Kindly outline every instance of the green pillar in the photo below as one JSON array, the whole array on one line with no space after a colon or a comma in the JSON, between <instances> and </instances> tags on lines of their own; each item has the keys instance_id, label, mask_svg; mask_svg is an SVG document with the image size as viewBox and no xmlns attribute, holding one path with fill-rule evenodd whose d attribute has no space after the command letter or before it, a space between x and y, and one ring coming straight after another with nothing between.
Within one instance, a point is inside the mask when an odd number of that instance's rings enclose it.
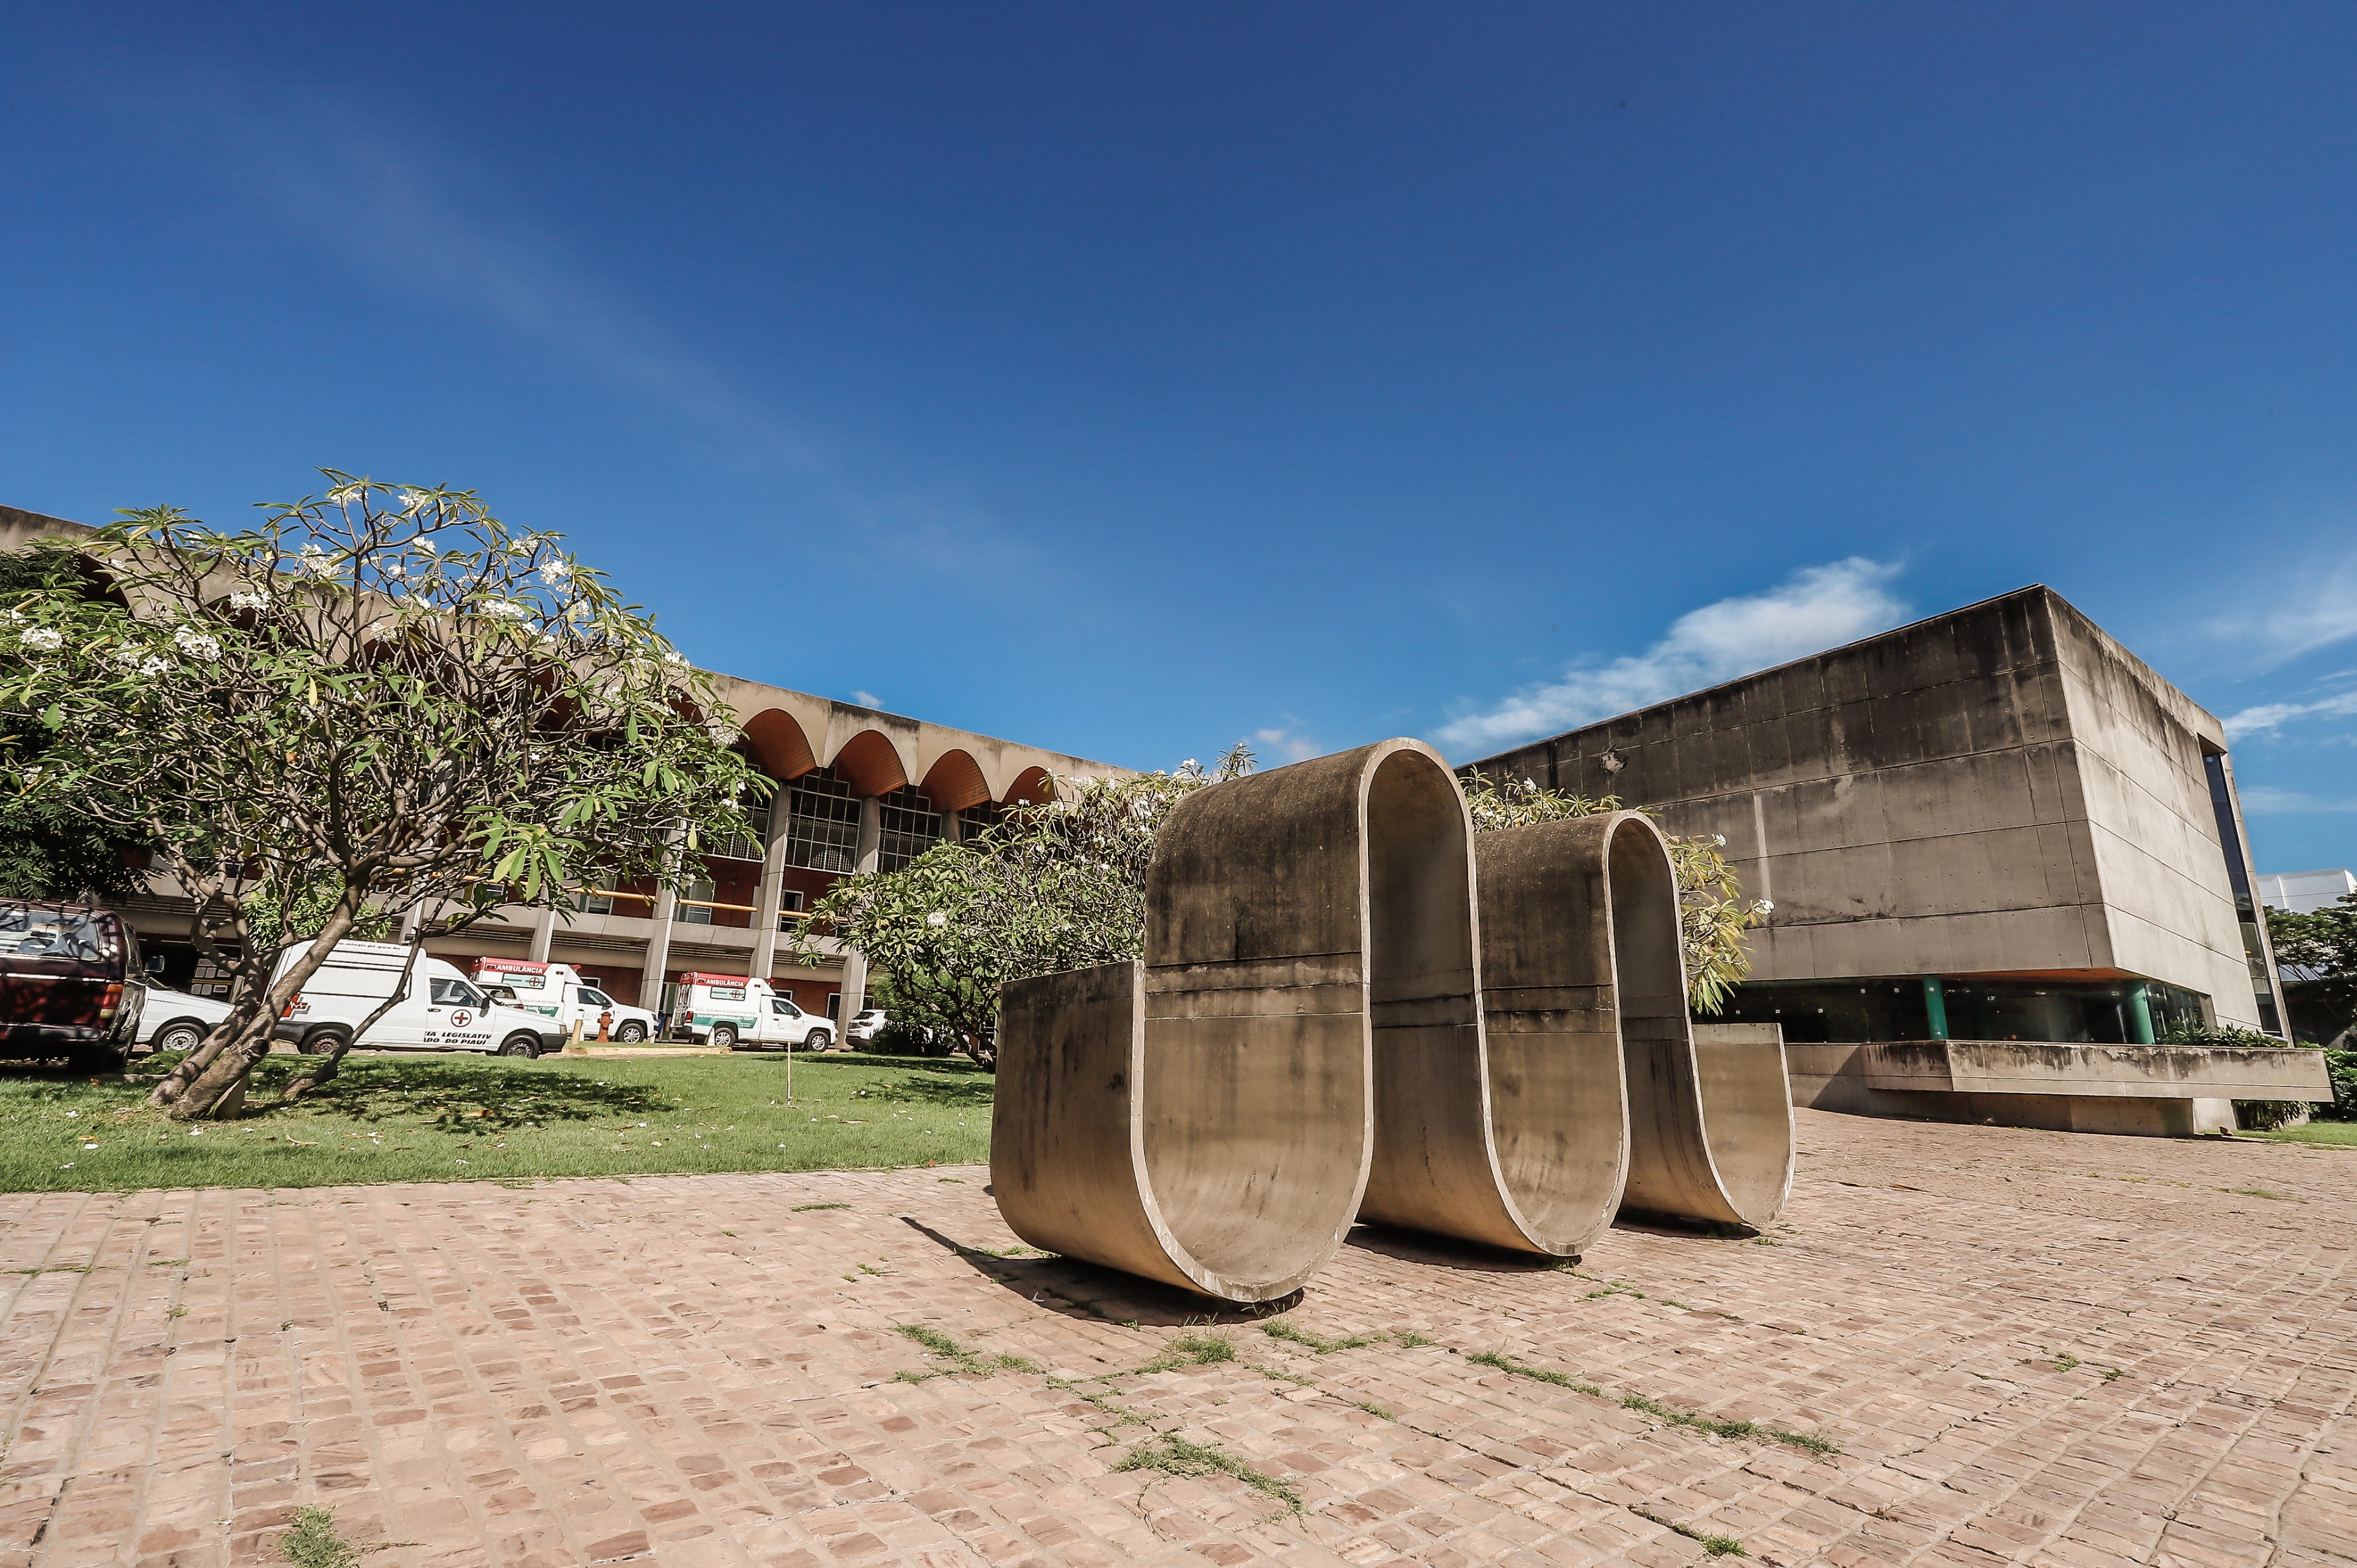
<instances>
[{"instance_id":1,"label":"green pillar","mask_svg":"<svg viewBox=\"0 0 2357 1568\"><path fill-rule=\"evenodd\" d=\"M2130 1043L2150 1045L2156 1041L2147 983L2141 979L2129 982L2126 990L2128 1032Z\"/></svg>"},{"instance_id":2,"label":"green pillar","mask_svg":"<svg viewBox=\"0 0 2357 1568\"><path fill-rule=\"evenodd\" d=\"M1936 975L1926 975L1921 980L1927 1015L1929 1037L1935 1040L1949 1039L1949 1026L1942 979Z\"/></svg>"}]
</instances>

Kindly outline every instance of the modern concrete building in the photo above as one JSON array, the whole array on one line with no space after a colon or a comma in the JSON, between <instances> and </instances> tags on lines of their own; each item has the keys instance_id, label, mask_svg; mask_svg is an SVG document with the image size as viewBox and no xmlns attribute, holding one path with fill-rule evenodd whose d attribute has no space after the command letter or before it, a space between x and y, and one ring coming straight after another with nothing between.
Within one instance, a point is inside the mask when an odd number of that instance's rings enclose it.
<instances>
[{"instance_id":1,"label":"modern concrete building","mask_svg":"<svg viewBox=\"0 0 2357 1568\"><path fill-rule=\"evenodd\" d=\"M484 955L569 963L619 998L662 1010L667 987L690 972L765 975L808 1011L846 1019L863 1004L866 970L861 958L822 940L823 963L810 967L788 962L791 932L806 908L843 876L899 868L931 845L995 821L1009 805L1051 799L1057 777L1126 778L1128 769L730 676L716 676L719 691L743 725L754 766L778 784L770 801L752 812L758 838L715 846L682 893L640 885L594 889L587 912L566 918L522 908L504 909L454 937L428 939L426 950L461 965ZM156 878L151 894L126 910L169 985L226 992L225 977L205 972L187 939L191 906L166 878ZM0 550L16 549L36 536L76 536L85 526L0 506Z\"/></svg>"},{"instance_id":2,"label":"modern concrete building","mask_svg":"<svg viewBox=\"0 0 2357 1568\"><path fill-rule=\"evenodd\" d=\"M2255 886L2264 906L2294 913L2314 913L2357 891L2357 875L2343 867L2325 870L2257 875Z\"/></svg>"},{"instance_id":3,"label":"modern concrete building","mask_svg":"<svg viewBox=\"0 0 2357 1568\"><path fill-rule=\"evenodd\" d=\"M1774 906L1750 940L1755 967L1725 1021L1780 1024L1792 1045L1796 1092L1810 1073L1809 1044L1967 1040L2148 1047L2173 1020L2196 1019L2282 1034L2276 972L2265 938L2224 733L2219 722L2048 588L2034 586L1470 764L1485 772L1654 808L1673 834L1721 834L1749 893ZM2105 1069L2089 1082L2141 1081L2168 1068ZM1861 1061L1854 1051L1826 1057L1826 1078ZM1923 1084L1929 1070L1915 1060L1902 1076ZM2322 1076L2292 1060L2297 1084ZM2042 1094L2061 1095L2050 1063Z\"/></svg>"}]
</instances>

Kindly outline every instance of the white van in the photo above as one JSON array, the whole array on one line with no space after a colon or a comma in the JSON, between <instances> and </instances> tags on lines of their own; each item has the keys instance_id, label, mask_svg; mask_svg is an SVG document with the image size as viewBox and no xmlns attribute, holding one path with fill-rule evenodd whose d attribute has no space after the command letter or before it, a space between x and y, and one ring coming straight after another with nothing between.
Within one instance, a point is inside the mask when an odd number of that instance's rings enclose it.
<instances>
[{"instance_id":1,"label":"white van","mask_svg":"<svg viewBox=\"0 0 2357 1568\"><path fill-rule=\"evenodd\" d=\"M813 1050L827 1050L834 1039L831 1020L803 1012L791 998L779 993L766 981L748 977L690 973L681 982L677 1005L687 1031L695 1040L733 1049L742 1045L797 1047Z\"/></svg>"},{"instance_id":2,"label":"white van","mask_svg":"<svg viewBox=\"0 0 2357 1568\"><path fill-rule=\"evenodd\" d=\"M484 957L475 961L469 977L479 988L503 984L514 992L516 1007L553 1019L560 1035L569 1036L575 1021L582 1023L584 1039L596 1040L601 1014L611 1014L608 1039L622 1044L640 1044L655 1035L657 1020L652 1012L618 1003L595 982L565 964Z\"/></svg>"},{"instance_id":3,"label":"white van","mask_svg":"<svg viewBox=\"0 0 2357 1568\"><path fill-rule=\"evenodd\" d=\"M493 1004L452 964L420 952L410 972L406 992L359 1040L367 1049L460 1051L532 1058L561 1045L561 1036L546 1016ZM290 1001L275 1029L276 1037L294 1040L300 1050L319 1052L349 1038L399 983L411 950L403 944L344 940ZM295 965L308 945L296 942L282 952L273 972L273 983Z\"/></svg>"}]
</instances>

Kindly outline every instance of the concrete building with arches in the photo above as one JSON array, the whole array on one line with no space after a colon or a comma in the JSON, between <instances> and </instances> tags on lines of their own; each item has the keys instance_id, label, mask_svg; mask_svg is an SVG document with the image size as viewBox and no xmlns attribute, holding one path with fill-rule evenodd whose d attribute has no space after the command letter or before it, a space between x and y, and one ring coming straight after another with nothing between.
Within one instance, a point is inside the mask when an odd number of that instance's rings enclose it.
<instances>
[{"instance_id":1,"label":"concrete building with arches","mask_svg":"<svg viewBox=\"0 0 2357 1568\"><path fill-rule=\"evenodd\" d=\"M861 957L821 938L819 964L791 962L794 932L805 910L842 877L899 868L941 840L955 840L996 820L1011 806L1052 800L1058 778L1127 778L1132 770L734 676L716 675L717 693L744 727L748 758L775 786L769 800L751 808L756 837L706 847L692 861L685 887L666 890L649 885L592 887L582 913L506 908L456 935L427 938L426 950L465 967L484 957L568 963L619 1000L662 1011L669 986L690 972L764 976L807 1011L848 1019L864 1003L866 970ZM166 985L225 994L227 978L211 972L188 942L191 904L167 877L154 876L148 893L124 908ZM19 550L38 537L75 538L91 531L75 522L0 505L0 551Z\"/></svg>"},{"instance_id":2,"label":"concrete building with arches","mask_svg":"<svg viewBox=\"0 0 2357 1568\"><path fill-rule=\"evenodd\" d=\"M610 994L661 1011L668 986L692 972L763 976L809 1011L846 1020L865 1003L866 968L861 956L820 938L823 964L793 963L794 931L808 907L844 876L899 869L938 842L956 840L997 820L1008 807L1053 800L1057 777L1124 778L1129 769L737 677L719 675L715 685L744 727L749 760L774 784L770 800L749 808L757 836L705 847L683 887L609 886L592 889L587 911L572 916L518 908L426 947L455 962L490 955L561 962L597 978Z\"/></svg>"}]
</instances>

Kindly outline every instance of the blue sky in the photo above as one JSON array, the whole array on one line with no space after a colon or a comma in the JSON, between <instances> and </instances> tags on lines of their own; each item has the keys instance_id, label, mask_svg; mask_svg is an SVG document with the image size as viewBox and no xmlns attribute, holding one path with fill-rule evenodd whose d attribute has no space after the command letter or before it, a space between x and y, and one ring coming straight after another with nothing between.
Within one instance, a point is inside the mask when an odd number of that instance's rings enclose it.
<instances>
[{"instance_id":1,"label":"blue sky","mask_svg":"<svg viewBox=\"0 0 2357 1568\"><path fill-rule=\"evenodd\" d=\"M2263 869L2357 862L2357 11L2345 6L18 6L0 20L0 501L86 520L169 499L218 522L303 489L312 465L479 488L511 522L566 532L705 665L1125 764L1163 766L1248 735L1270 759L1415 733L1458 757L2038 580L2050 583L2238 729L2237 761Z\"/></svg>"}]
</instances>

